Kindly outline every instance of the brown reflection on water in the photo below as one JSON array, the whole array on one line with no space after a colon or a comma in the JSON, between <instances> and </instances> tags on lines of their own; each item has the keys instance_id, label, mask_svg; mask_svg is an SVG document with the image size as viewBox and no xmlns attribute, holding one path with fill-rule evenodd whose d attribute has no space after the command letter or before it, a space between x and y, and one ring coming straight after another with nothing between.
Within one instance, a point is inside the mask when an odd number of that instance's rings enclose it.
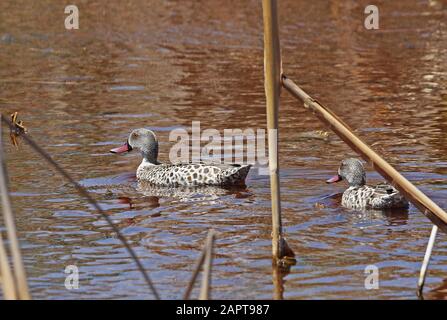
<instances>
[{"instance_id":1,"label":"brown reflection on water","mask_svg":"<svg viewBox=\"0 0 447 320\"><path fill-rule=\"evenodd\" d=\"M284 90L282 97L280 125L280 152L284 224L287 240L297 256L297 263L286 275L271 270L270 205L268 178L252 170L243 190L197 190L191 194L180 189L176 194L144 189L135 182L135 170L141 158L135 152L122 157L107 153L110 148L123 142L131 129L146 126L158 131L162 161L167 161L170 147L169 132L174 128L190 128L192 121L201 121L201 129L265 128L261 7L259 1L119 1L82 2L78 4L81 14L80 31L65 31L62 2L0 1L0 109L5 115L17 110L34 138L94 194L136 249L164 298L181 298L207 232L212 226L217 233L213 274L213 298L273 298L273 292L287 299L415 298L416 281L431 225L413 206L407 213L359 213L340 208L339 197L344 185L328 186L324 182L336 169L341 159L354 154L331 133L327 139L304 138L312 130L327 130ZM355 131L445 209L446 205L447 145L447 49L446 28L447 4L443 1L377 1L380 11L380 30L370 31L363 28L365 1L284 1L280 1L281 35L284 71L310 94L335 110ZM18 150L12 145L6 145L15 213L33 296L37 298L151 298L137 270L115 236L69 186L21 143ZM439 236L427 281L427 298L440 299L446 272L446 240ZM79 266L81 273L79 292L64 289L64 268L71 263ZM365 266L375 263L380 269L380 290L364 290ZM383 180L369 168L368 179L375 183ZM272 284L272 274L278 281Z\"/></svg>"}]
</instances>

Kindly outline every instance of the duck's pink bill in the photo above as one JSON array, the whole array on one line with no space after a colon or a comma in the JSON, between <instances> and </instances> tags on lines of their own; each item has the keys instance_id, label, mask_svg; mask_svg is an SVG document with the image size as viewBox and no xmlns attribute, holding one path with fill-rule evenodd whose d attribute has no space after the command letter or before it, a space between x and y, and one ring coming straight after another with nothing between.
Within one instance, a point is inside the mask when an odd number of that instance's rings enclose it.
<instances>
[{"instance_id":1,"label":"duck's pink bill","mask_svg":"<svg viewBox=\"0 0 447 320\"><path fill-rule=\"evenodd\" d=\"M339 175L335 175L335 176L326 181L326 183L333 183L338 182L342 180L342 177Z\"/></svg>"},{"instance_id":2,"label":"duck's pink bill","mask_svg":"<svg viewBox=\"0 0 447 320\"><path fill-rule=\"evenodd\" d=\"M110 150L110 152L115 153L122 153L130 151L129 146L126 142L125 144L121 146Z\"/></svg>"}]
</instances>

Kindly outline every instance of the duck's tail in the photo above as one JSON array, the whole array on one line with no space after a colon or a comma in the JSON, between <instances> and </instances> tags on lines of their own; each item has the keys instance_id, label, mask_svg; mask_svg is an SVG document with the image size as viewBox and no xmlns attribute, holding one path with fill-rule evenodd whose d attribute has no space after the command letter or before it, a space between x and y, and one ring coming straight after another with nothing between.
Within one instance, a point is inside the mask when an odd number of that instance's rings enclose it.
<instances>
[{"instance_id":1,"label":"duck's tail","mask_svg":"<svg viewBox=\"0 0 447 320\"><path fill-rule=\"evenodd\" d=\"M245 180L252 166L253 165L250 164L246 165L241 165L236 172L231 175L235 182L234 184L237 185L241 185L245 184Z\"/></svg>"}]
</instances>

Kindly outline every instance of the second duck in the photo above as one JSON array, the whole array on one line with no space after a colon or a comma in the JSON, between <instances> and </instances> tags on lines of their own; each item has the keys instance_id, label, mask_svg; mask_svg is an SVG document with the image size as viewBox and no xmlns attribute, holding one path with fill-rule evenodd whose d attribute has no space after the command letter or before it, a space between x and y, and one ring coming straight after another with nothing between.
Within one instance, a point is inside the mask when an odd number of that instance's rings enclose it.
<instances>
[{"instance_id":1,"label":"second duck","mask_svg":"<svg viewBox=\"0 0 447 320\"><path fill-rule=\"evenodd\" d=\"M405 208L409 207L409 203L399 191L391 185L387 183L382 183L375 186L366 185L366 175L361 160L354 158L349 158L342 161L338 170L338 174L325 182L332 183L344 180L348 181L349 187L344 192L342 198L342 205L349 208L358 209L382 209Z\"/></svg>"}]
</instances>

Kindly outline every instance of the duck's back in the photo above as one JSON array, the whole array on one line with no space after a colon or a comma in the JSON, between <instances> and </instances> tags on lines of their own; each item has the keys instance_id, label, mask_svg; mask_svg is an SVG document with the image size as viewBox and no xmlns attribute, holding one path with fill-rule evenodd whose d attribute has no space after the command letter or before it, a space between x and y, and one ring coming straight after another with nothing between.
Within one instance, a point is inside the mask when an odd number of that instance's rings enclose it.
<instances>
[{"instance_id":1,"label":"duck's back","mask_svg":"<svg viewBox=\"0 0 447 320\"><path fill-rule=\"evenodd\" d=\"M397 189L387 183L382 183L375 186L366 186L368 185L354 187L350 187L343 193L342 200L342 205L350 208L359 209L367 208L376 209L381 209L404 208L409 206L408 202Z\"/></svg>"},{"instance_id":2,"label":"duck's back","mask_svg":"<svg viewBox=\"0 0 447 320\"><path fill-rule=\"evenodd\" d=\"M342 205L349 208L357 209L366 208L368 205L368 201L372 196L374 192L374 189L368 186L352 186L344 191L342 198Z\"/></svg>"},{"instance_id":3,"label":"duck's back","mask_svg":"<svg viewBox=\"0 0 447 320\"><path fill-rule=\"evenodd\" d=\"M408 202L405 198L396 188L389 184L385 182L377 185L374 188L374 192L373 196L370 201L371 208L385 209L400 208L405 208L409 206Z\"/></svg>"},{"instance_id":4,"label":"duck's back","mask_svg":"<svg viewBox=\"0 0 447 320\"><path fill-rule=\"evenodd\" d=\"M166 186L190 186L213 185L239 185L244 184L245 179L250 169L251 165L223 164L210 164L196 163L174 164L164 164L156 165L148 164L143 162L139 167L137 171L137 178L155 185Z\"/></svg>"}]
</instances>

